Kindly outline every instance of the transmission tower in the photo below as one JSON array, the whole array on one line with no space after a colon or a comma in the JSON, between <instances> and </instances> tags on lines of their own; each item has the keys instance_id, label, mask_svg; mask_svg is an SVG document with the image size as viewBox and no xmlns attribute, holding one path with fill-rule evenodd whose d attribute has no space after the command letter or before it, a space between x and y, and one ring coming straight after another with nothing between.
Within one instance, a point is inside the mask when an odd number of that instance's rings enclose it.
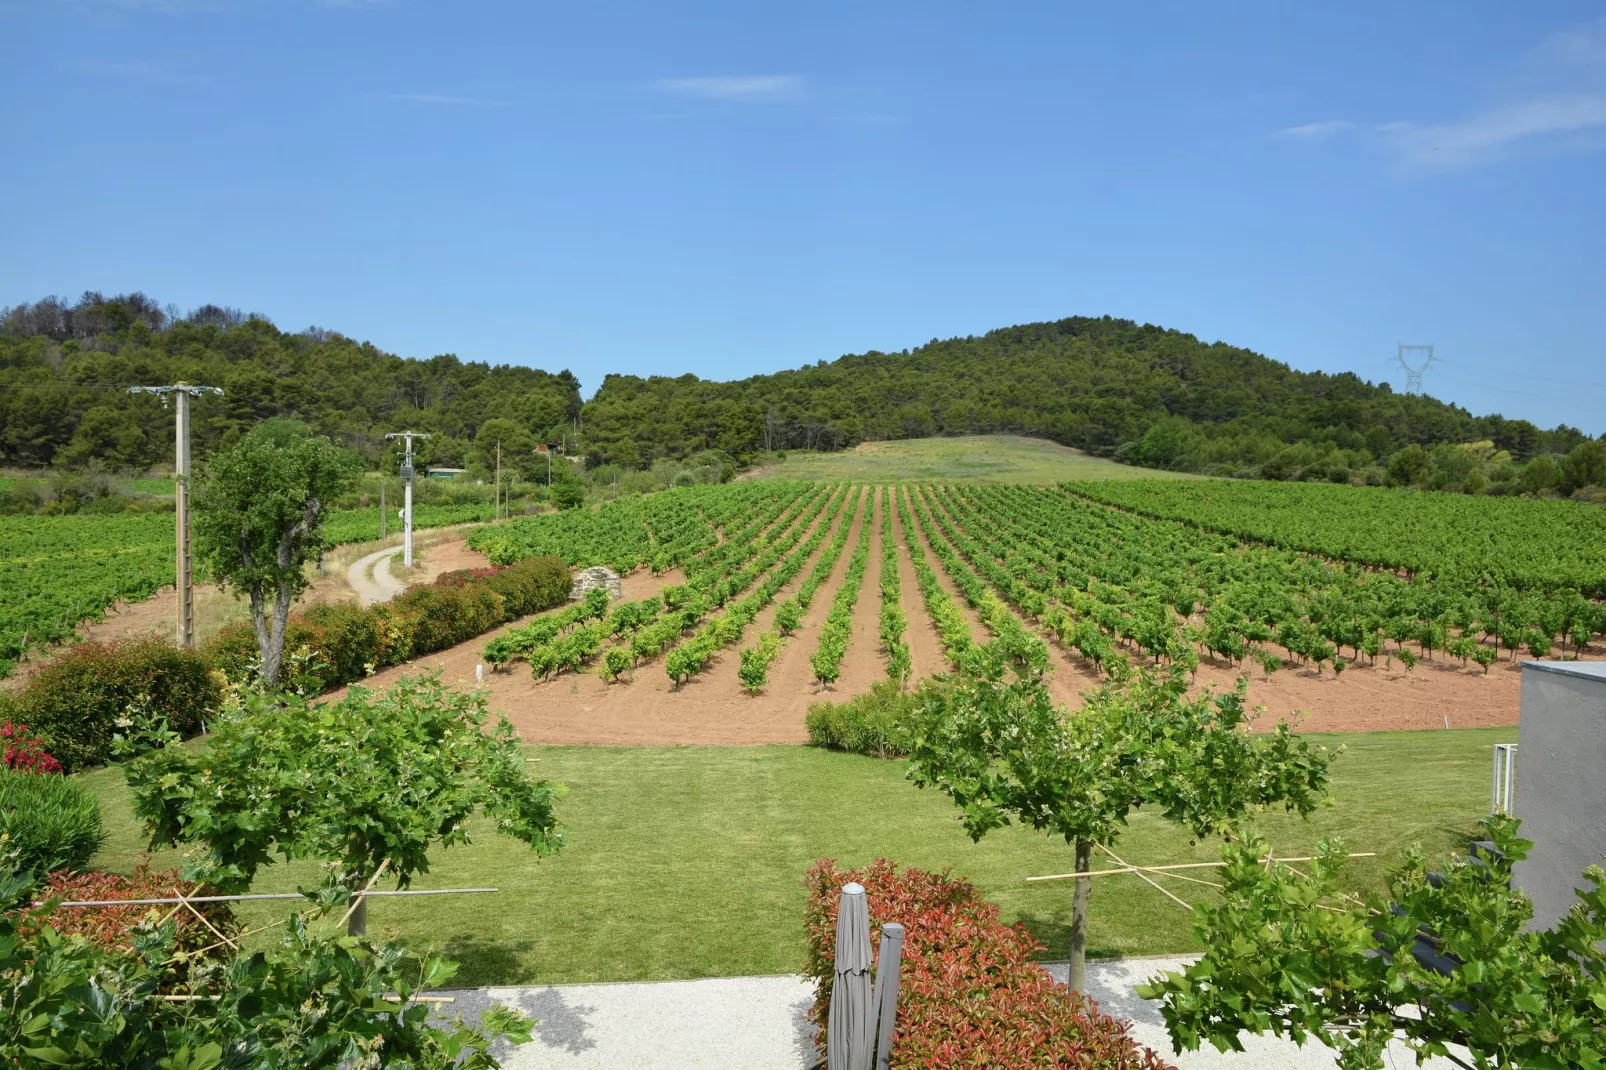
<instances>
[{"instance_id":1,"label":"transmission tower","mask_svg":"<svg viewBox=\"0 0 1606 1070\"><path fill-rule=\"evenodd\" d=\"M1420 394L1422 390L1423 376L1426 370L1435 363L1442 363L1434 354L1434 345L1416 345L1398 344L1396 362L1406 373L1406 381L1405 392L1409 394Z\"/></svg>"}]
</instances>

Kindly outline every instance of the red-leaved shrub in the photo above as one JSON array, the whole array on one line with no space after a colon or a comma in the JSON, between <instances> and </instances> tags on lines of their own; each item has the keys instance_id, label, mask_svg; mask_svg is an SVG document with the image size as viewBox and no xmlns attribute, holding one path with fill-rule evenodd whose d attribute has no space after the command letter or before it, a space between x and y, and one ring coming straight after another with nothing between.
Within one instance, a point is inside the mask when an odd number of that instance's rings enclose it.
<instances>
[{"instance_id":1,"label":"red-leaved shrub","mask_svg":"<svg viewBox=\"0 0 1606 1070\"><path fill-rule=\"evenodd\" d=\"M27 724L14 724L8 721L0 725L0 743L4 749L0 763L9 768L32 775L61 774L63 770L59 762L45 750L41 740L25 735L28 729Z\"/></svg>"},{"instance_id":2,"label":"red-leaved shrub","mask_svg":"<svg viewBox=\"0 0 1606 1070\"><path fill-rule=\"evenodd\" d=\"M1052 981L1032 958L1042 948L1021 925L1004 926L997 910L967 882L878 860L861 869L842 869L828 858L811 867L804 880L809 893L805 921L808 954L804 972L817 981L816 999L809 1012L823 1046L825 1023L830 1003L837 907L842 886L855 881L865 886L875 951L882 923L897 921L906 929L892 1066L928 1070L986 1067L990 1070L1165 1070L1170 1065L1129 1037L1128 1024L1099 1012L1097 1004Z\"/></svg>"},{"instance_id":3,"label":"red-leaved shrub","mask_svg":"<svg viewBox=\"0 0 1606 1070\"><path fill-rule=\"evenodd\" d=\"M62 935L80 935L106 949L128 949L134 927L147 918L157 921L170 917L176 928L176 948L198 958L226 959L232 950L218 934L234 939L241 929L228 903L195 903L195 912L184 906L175 911L172 904L117 907L58 907L43 919ZM178 878L178 871L152 872L147 863L139 865L132 876L101 872L69 873L61 870L50 875L34 895L38 900L85 901L168 898L177 895L208 894L212 890ZM38 914L25 915L21 928L32 931L41 923Z\"/></svg>"}]
</instances>

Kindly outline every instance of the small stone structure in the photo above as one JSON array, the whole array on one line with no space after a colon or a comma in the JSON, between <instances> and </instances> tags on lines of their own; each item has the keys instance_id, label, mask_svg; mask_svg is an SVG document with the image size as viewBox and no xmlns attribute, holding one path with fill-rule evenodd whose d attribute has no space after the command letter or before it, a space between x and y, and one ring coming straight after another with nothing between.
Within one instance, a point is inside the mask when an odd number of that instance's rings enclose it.
<instances>
[{"instance_id":1,"label":"small stone structure","mask_svg":"<svg viewBox=\"0 0 1606 1070\"><path fill-rule=\"evenodd\" d=\"M604 566L594 566L583 570L576 574L571 592L571 600L581 600L594 588L601 587L607 590L611 601L622 597L622 581L616 572Z\"/></svg>"}]
</instances>

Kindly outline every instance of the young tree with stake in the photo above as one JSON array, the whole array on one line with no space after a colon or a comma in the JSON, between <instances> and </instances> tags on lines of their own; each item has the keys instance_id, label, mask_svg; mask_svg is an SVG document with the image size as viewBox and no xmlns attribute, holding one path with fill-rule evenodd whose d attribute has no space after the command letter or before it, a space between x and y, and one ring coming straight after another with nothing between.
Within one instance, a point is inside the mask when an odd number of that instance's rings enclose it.
<instances>
[{"instance_id":1,"label":"young tree with stake","mask_svg":"<svg viewBox=\"0 0 1606 1070\"><path fill-rule=\"evenodd\" d=\"M961 808L963 825L974 840L1014 820L1061 837L1074 846L1076 873L1090 870L1094 845L1112 846L1131 811L1150 804L1198 836L1221 834L1252 809L1279 803L1306 816L1324 801L1329 758L1324 749L1295 738L1284 722L1272 733L1253 739L1246 733L1245 681L1233 691L1190 699L1182 676L1160 677L1146 671L1124 672L1087 696L1087 704L1075 713L1053 703L1042 681L1034 676L1006 678L1006 656L993 643L968 655L964 670L946 687L925 689L911 729L911 777L919 786L937 786ZM1069 955L1071 988L1083 990L1091 878L1076 878Z\"/></svg>"},{"instance_id":2,"label":"young tree with stake","mask_svg":"<svg viewBox=\"0 0 1606 1070\"><path fill-rule=\"evenodd\" d=\"M353 482L361 465L356 456L293 421L271 420L253 429L238 444L214 457L195 497L194 535L198 558L221 585L247 593L259 647L261 683L270 690L277 687L284 649L286 623L292 604L308 585L304 566L322 551L322 519L328 502Z\"/></svg>"},{"instance_id":3,"label":"young tree with stake","mask_svg":"<svg viewBox=\"0 0 1606 1070\"><path fill-rule=\"evenodd\" d=\"M405 889L415 875L428 872L430 849L469 842L468 819L482 811L494 819L498 831L529 844L537 854L552 854L564 841L554 810L561 787L528 778L517 734L504 717L489 732L484 694L453 691L432 677L402 680L381 694L354 686L338 704L316 705L299 698L249 697L244 707L220 717L203 750L171 745L137 759L126 768L136 815L146 823L153 848L191 842L206 847L192 873L227 893L246 891L259 868L277 858L321 860L332 867L332 883L356 892L380 875ZM360 905L350 917L354 934L362 932L366 913Z\"/></svg>"},{"instance_id":4,"label":"young tree with stake","mask_svg":"<svg viewBox=\"0 0 1606 1070\"><path fill-rule=\"evenodd\" d=\"M1606 1068L1606 873L1592 865L1576 905L1548 931L1532 930L1533 903L1510 885L1513 866L1532 844L1517 838L1518 821L1498 814L1483 822L1494 849L1478 859L1454 858L1441 873L1429 873L1421 850L1413 847L1388 881L1389 895L1359 898L1342 893L1343 843L1325 840L1307 872L1263 862L1264 845L1252 838L1223 847L1224 903L1195 907L1195 935L1207 951L1195 964L1139 988L1141 996L1158 1001L1177 1050L1197 1050L1206 1039L1220 1051L1243 1051L1240 1032L1273 1033L1302 1044L1311 1037L1335 1051L1343 1070L1384 1070L1387 1045L1399 1040L1421 1060L1436 1055L1464 1068Z\"/></svg>"}]
</instances>

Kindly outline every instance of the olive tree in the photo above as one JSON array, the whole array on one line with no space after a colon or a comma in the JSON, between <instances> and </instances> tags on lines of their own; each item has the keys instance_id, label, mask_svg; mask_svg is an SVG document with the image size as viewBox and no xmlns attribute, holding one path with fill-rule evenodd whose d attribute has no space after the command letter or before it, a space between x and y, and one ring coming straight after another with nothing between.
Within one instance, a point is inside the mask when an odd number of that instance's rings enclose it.
<instances>
[{"instance_id":1,"label":"olive tree","mask_svg":"<svg viewBox=\"0 0 1606 1070\"><path fill-rule=\"evenodd\" d=\"M962 812L961 822L974 840L1014 820L1060 837L1074 846L1076 873L1088 872L1095 844L1113 845L1132 810L1151 804L1198 836L1222 833L1252 809L1278 803L1305 816L1324 802L1329 759L1324 749L1299 739L1281 722L1274 732L1253 738L1246 732L1245 679L1233 691L1190 698L1181 675L1160 676L1145 670L1124 672L1086 696L1086 704L1076 712L1053 703L1042 681L1033 675L1007 678L1004 654L993 646L977 648L961 672L945 686L926 689L911 721L911 777L919 786L934 786L950 796ZM1069 951L1071 988L1083 988L1091 880L1076 878Z\"/></svg>"},{"instance_id":2,"label":"olive tree","mask_svg":"<svg viewBox=\"0 0 1606 1070\"><path fill-rule=\"evenodd\" d=\"M194 498L194 536L197 560L224 587L244 592L248 597L261 660L259 678L268 689L276 688L283 657L286 624L291 605L309 584L304 568L322 552L322 520L329 501L353 482L361 466L356 456L293 421L273 420L257 426L236 445L211 458Z\"/></svg>"},{"instance_id":3,"label":"olive tree","mask_svg":"<svg viewBox=\"0 0 1606 1070\"><path fill-rule=\"evenodd\" d=\"M1340 841L1324 841L1307 871L1263 863L1264 846L1252 838L1225 846L1223 903L1196 906L1195 935L1207 951L1195 964L1139 988L1143 997L1158 1000L1176 1049L1197 1050L1206 1039L1220 1051L1242 1051L1240 1032L1273 1033L1301 1044L1312 1038L1334 1050L1344 1070L1384 1070L1386 1046L1399 1040L1421 1060L1437 1055L1463 1067L1606 1068L1606 874L1591 866L1573 909L1548 930L1532 929L1533 903L1510 885L1512 868L1532 844L1517 838L1518 821L1498 814L1483 823L1493 850L1452 860L1441 872L1429 873L1421 848L1412 848L1388 880L1388 895L1344 895L1342 875L1347 855Z\"/></svg>"},{"instance_id":4,"label":"olive tree","mask_svg":"<svg viewBox=\"0 0 1606 1070\"><path fill-rule=\"evenodd\" d=\"M564 840L554 810L560 787L528 777L517 734L504 717L490 728L484 695L446 689L434 675L404 679L383 693L355 687L338 703L315 704L296 697L247 696L244 705L221 716L202 749L171 745L137 759L125 768L137 817L145 822L153 848L189 842L204 848L188 874L231 893L247 889L260 867L277 859L316 859L331 866L331 884L355 890L381 875L401 888L429 868L429 850L469 842L471 817L482 812L494 820L497 831L529 844L538 855L555 852ZM361 907L352 915L353 932L361 932L365 913Z\"/></svg>"}]
</instances>

